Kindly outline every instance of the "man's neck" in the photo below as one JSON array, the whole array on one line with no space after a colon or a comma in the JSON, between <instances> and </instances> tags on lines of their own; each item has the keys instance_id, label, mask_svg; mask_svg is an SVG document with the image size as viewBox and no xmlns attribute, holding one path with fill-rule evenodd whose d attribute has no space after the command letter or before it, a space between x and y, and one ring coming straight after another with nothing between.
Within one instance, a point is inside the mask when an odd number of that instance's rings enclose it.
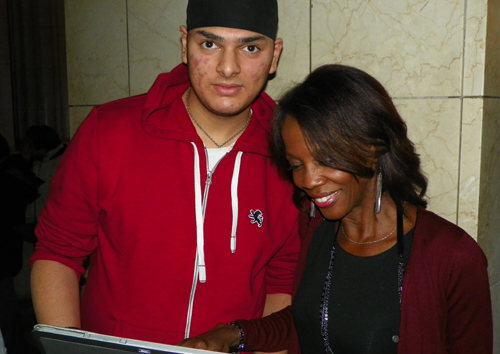
<instances>
[{"instance_id":1,"label":"man's neck","mask_svg":"<svg viewBox=\"0 0 500 354\"><path fill-rule=\"evenodd\" d=\"M251 118L252 112L250 107L241 112L236 115L230 116L226 116L218 115L210 111L203 106L200 101L196 99L189 88L183 98L184 102L188 113L198 134L207 148L219 148L226 147L234 143L243 133L247 127Z\"/></svg>"}]
</instances>

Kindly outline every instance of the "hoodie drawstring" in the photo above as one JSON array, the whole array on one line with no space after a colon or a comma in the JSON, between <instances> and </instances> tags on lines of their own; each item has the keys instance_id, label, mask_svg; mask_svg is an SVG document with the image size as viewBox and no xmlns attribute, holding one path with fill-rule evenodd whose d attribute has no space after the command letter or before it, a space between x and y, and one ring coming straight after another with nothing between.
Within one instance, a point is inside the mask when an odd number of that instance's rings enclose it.
<instances>
[{"instance_id":1,"label":"hoodie drawstring","mask_svg":"<svg viewBox=\"0 0 500 354\"><path fill-rule=\"evenodd\" d=\"M193 142L192 144L194 147L194 173L195 187L194 185L195 193L195 211L196 223L197 245L197 257L196 261L198 272L199 281L202 283L206 283L206 272L204 254L204 234L203 221L204 217L202 201L201 184L201 176L199 164L199 154L196 146Z\"/></svg>"},{"instance_id":2,"label":"hoodie drawstring","mask_svg":"<svg viewBox=\"0 0 500 354\"><path fill-rule=\"evenodd\" d=\"M240 150L237 154L234 167L232 180L231 185L231 192L232 214L233 219L232 222L232 226L230 244L230 248L232 253L236 253L236 234L238 219L238 196L237 191L238 189L239 175L241 163L241 158L243 153Z\"/></svg>"},{"instance_id":3,"label":"hoodie drawstring","mask_svg":"<svg viewBox=\"0 0 500 354\"><path fill-rule=\"evenodd\" d=\"M195 204L196 227L197 239L197 268L199 281L202 283L206 282L206 268L204 254L204 212L206 200L203 201L201 189L201 175L199 166L200 162L198 150L195 143L191 143L194 148L194 154ZM231 196L232 218L232 224L230 240L230 247L231 253L236 253L236 235L238 220L238 208L239 204L238 199L238 190L239 176L241 165L241 160L243 152L239 151L237 154L235 161L231 183ZM208 195L207 190L204 195ZM205 188L209 188L208 184Z\"/></svg>"}]
</instances>

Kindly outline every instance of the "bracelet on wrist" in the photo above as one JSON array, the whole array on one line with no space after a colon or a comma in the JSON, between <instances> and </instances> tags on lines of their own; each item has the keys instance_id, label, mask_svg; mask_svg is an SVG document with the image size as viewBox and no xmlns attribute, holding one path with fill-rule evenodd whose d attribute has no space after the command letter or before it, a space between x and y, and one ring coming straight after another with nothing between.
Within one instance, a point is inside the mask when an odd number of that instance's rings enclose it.
<instances>
[{"instance_id":1,"label":"bracelet on wrist","mask_svg":"<svg viewBox=\"0 0 500 354\"><path fill-rule=\"evenodd\" d=\"M229 348L230 352L233 354L240 354L245 348L244 337L244 333L238 321L233 321L228 323L228 325L235 327L239 332L239 343L237 346L233 346Z\"/></svg>"}]
</instances>

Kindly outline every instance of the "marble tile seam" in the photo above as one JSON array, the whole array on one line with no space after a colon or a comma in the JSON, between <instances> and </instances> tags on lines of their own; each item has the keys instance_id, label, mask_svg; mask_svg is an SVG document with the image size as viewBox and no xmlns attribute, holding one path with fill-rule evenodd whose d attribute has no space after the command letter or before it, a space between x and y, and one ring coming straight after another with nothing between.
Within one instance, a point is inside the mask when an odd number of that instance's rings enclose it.
<instances>
[{"instance_id":1,"label":"marble tile seam","mask_svg":"<svg viewBox=\"0 0 500 354\"><path fill-rule=\"evenodd\" d=\"M479 95L475 96L424 96L412 97L396 96L392 96L392 99L403 99L407 100L418 99L500 99L500 96L494 96Z\"/></svg>"}]
</instances>

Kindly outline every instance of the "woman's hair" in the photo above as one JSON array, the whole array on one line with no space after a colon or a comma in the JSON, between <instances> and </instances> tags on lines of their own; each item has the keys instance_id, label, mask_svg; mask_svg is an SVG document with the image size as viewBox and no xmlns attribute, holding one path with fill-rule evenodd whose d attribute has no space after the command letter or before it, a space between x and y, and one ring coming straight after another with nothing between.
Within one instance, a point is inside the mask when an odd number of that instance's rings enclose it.
<instances>
[{"instance_id":1,"label":"woman's hair","mask_svg":"<svg viewBox=\"0 0 500 354\"><path fill-rule=\"evenodd\" d=\"M292 173L289 168L284 144L281 133L284 122L287 116L294 118L298 123L314 158L323 165L347 172L357 177L370 178L380 172L383 177L383 191L387 191L398 207L406 203L425 207L427 203L424 198L427 187L427 181L420 169L420 160L413 144L407 137L407 127L397 111L388 93L376 79L359 69L342 65L324 65L311 72L305 80L284 94L280 100L274 116L272 127L271 156L281 173L292 182ZM295 204L300 207L307 194L297 188L294 197ZM375 157L377 171L374 171L372 162Z\"/></svg>"}]
</instances>

